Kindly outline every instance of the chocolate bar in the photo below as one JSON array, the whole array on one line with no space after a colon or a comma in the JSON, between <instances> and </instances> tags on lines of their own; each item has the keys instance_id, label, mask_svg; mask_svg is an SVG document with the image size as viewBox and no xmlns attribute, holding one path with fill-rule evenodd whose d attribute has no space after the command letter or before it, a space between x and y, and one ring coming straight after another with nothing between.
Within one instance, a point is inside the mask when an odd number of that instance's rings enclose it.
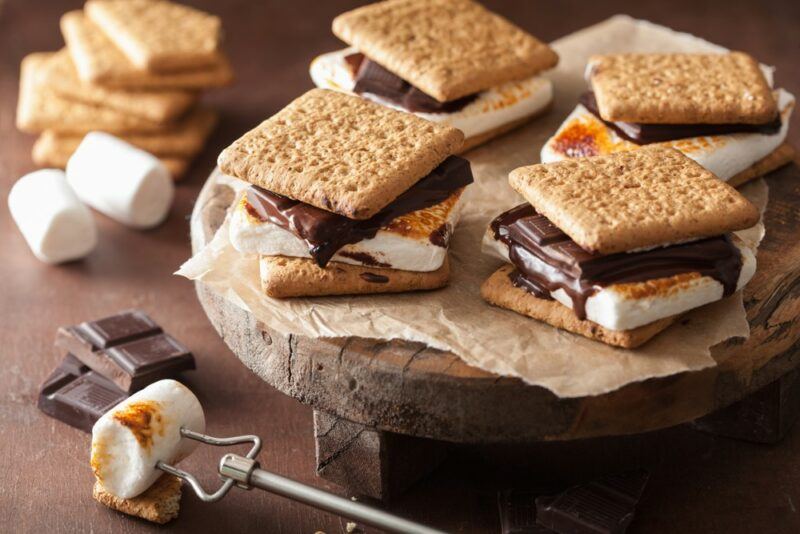
<instances>
[{"instance_id":1,"label":"chocolate bar","mask_svg":"<svg viewBox=\"0 0 800 534\"><path fill-rule=\"evenodd\" d=\"M397 217L441 203L459 189L473 182L473 177L468 160L455 156L450 156L428 175L419 181L371 218L364 220L351 219L278 194L256 186L251 186L247 191L247 205L250 214L262 221L268 221L290 232L307 242L311 255L320 267L324 267L342 246L374 237L378 230ZM434 238L441 240L438 235Z\"/></svg>"},{"instance_id":2,"label":"chocolate bar","mask_svg":"<svg viewBox=\"0 0 800 534\"><path fill-rule=\"evenodd\" d=\"M736 289L742 264L741 254L728 235L719 236L638 252L603 255L586 251L529 204L522 204L502 214L492 221L491 226L495 238L509 246L509 259L516 269L509 275L513 283L540 298L549 298L552 292L562 288L571 298L577 318L586 319L585 304L587 299L596 292L597 288L615 284L639 282L693 272L714 278L722 284L726 296L732 294ZM551 269L541 269L542 262Z\"/></svg>"},{"instance_id":3,"label":"chocolate bar","mask_svg":"<svg viewBox=\"0 0 800 534\"><path fill-rule=\"evenodd\" d=\"M124 391L133 392L161 379L173 377L179 372L196 368L194 358L187 348L166 333L148 316L142 311L130 310L102 319L83 323L79 325L59 328L56 339L56 346L72 354L88 367L112 381Z\"/></svg>"},{"instance_id":4,"label":"chocolate bar","mask_svg":"<svg viewBox=\"0 0 800 534\"><path fill-rule=\"evenodd\" d=\"M128 397L127 393L110 381L81 363L74 355L67 354L59 366L48 378L42 386L39 394L37 406L44 413L61 421L89 433L95 422L109 409Z\"/></svg>"},{"instance_id":5,"label":"chocolate bar","mask_svg":"<svg viewBox=\"0 0 800 534\"><path fill-rule=\"evenodd\" d=\"M781 118L779 113L774 120L765 124L649 124L605 121L600 115L594 92L589 91L580 96L579 101L587 110L625 139L640 145L686 138L733 134L734 133L758 133L769 135L777 133L781 128Z\"/></svg>"},{"instance_id":6,"label":"chocolate bar","mask_svg":"<svg viewBox=\"0 0 800 534\"><path fill-rule=\"evenodd\" d=\"M644 470L634 470L605 478L598 481L573 487L558 495L540 497L536 498L536 521L540 525L562 534L605 534L623 534L633 520L636 505L640 499L649 476Z\"/></svg>"},{"instance_id":7,"label":"chocolate bar","mask_svg":"<svg viewBox=\"0 0 800 534\"><path fill-rule=\"evenodd\" d=\"M547 492L543 490L507 490L498 492L498 503L502 534L545 534L552 533L552 530L536 523L536 498Z\"/></svg>"}]
</instances>

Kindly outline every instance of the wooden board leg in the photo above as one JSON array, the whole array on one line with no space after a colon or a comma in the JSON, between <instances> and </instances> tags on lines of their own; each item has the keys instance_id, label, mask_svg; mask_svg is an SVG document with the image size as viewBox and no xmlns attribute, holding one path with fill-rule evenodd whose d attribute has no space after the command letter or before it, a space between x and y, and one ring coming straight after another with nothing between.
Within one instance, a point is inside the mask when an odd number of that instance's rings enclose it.
<instances>
[{"instance_id":1,"label":"wooden board leg","mask_svg":"<svg viewBox=\"0 0 800 534\"><path fill-rule=\"evenodd\" d=\"M795 369L742 400L693 422L692 427L714 434L741 440L762 443L776 443L784 437L800 414L800 370Z\"/></svg>"},{"instance_id":2,"label":"wooden board leg","mask_svg":"<svg viewBox=\"0 0 800 534\"><path fill-rule=\"evenodd\" d=\"M352 494L387 500L403 492L439 465L446 456L449 445L444 442L381 431L322 412L314 411L317 474L327 480L344 487Z\"/></svg>"}]
</instances>

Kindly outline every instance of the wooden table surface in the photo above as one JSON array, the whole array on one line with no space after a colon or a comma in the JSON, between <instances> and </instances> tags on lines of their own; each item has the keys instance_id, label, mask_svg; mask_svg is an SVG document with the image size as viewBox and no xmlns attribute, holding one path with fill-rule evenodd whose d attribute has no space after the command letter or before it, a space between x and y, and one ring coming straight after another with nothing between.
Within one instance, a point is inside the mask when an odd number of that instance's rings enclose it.
<instances>
[{"instance_id":1,"label":"wooden table surface","mask_svg":"<svg viewBox=\"0 0 800 534\"><path fill-rule=\"evenodd\" d=\"M268 469L333 491L339 489L315 478L311 410L271 389L244 368L219 339L200 308L190 282L170 275L189 254L188 218L193 202L220 149L311 86L306 67L314 54L341 46L329 31L331 17L360 2L299 0L190 2L221 15L238 82L206 98L223 112L223 122L179 189L168 223L150 232L131 231L99 215L100 241L97 250L85 261L62 267L48 267L33 258L10 218L4 202L0 211L0 344L0 532L143 532L156 528L109 511L91 500L92 475L88 465L89 436L42 415L35 407L38 386L61 358L51 347L56 327L98 317L129 307L143 307L195 352L199 369L184 378L205 406L209 431L217 435L259 433L266 441L261 463ZM527 446L462 447L433 475L387 508L452 532L497 532L496 490L531 485L543 480L578 481L635 464L651 470L651 481L631 532L795 532L800 530L800 426L780 444L764 447L714 437L680 427L640 436ZM727 47L746 50L763 62L778 66L777 82L796 93L800 92L800 2L658 1L550 2L486 0L487 4L543 39L550 40L621 12L696 34ZM31 137L17 132L14 125L19 63L24 54L63 46L57 23L62 12L79 7L81 1L0 0L0 195L4 200L15 179L34 168L30 160ZM189 495L183 500L181 517L168 528L178 532L345 532L347 521L264 493L237 491L220 503L206 506ZM205 480L213 484L217 451L205 448L184 463L190 470L206 472ZM800 127L795 119L789 141L800 147Z\"/></svg>"}]
</instances>

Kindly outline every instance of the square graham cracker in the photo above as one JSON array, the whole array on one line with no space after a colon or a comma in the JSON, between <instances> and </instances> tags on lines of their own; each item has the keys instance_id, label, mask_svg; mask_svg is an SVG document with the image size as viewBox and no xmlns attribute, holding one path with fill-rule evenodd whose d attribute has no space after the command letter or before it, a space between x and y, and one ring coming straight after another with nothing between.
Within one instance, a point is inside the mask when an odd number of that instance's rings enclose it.
<instances>
[{"instance_id":1,"label":"square graham cracker","mask_svg":"<svg viewBox=\"0 0 800 534\"><path fill-rule=\"evenodd\" d=\"M368 219L461 148L464 139L463 132L452 127L427 121L408 113L393 110L360 97L323 89L313 89L297 99L226 148L219 156L218 163L223 172L280 194L353 219Z\"/></svg>"},{"instance_id":2,"label":"square graham cracker","mask_svg":"<svg viewBox=\"0 0 800 534\"><path fill-rule=\"evenodd\" d=\"M605 328L591 321L578 319L573 310L554 300L541 299L521 288L514 286L509 277L515 267L507 264L493 273L481 286L481 296L489 303L541 321L558 328L613 346L630 349L639 347L672 324L677 316L662 319L633 329L616 331Z\"/></svg>"},{"instance_id":3,"label":"square graham cracker","mask_svg":"<svg viewBox=\"0 0 800 534\"><path fill-rule=\"evenodd\" d=\"M221 38L221 22L219 18L190 7L163 0L90 0L84 5L85 13L128 58L132 63L141 69L156 72L168 72L178 70L192 69L213 65L216 61Z\"/></svg>"},{"instance_id":4,"label":"square graham cracker","mask_svg":"<svg viewBox=\"0 0 800 534\"><path fill-rule=\"evenodd\" d=\"M179 90L153 91L131 91L105 88L101 86L82 82L78 76L67 49L62 49L46 61L39 78L42 83L64 98L93 105L104 106L128 114L159 122L166 122L174 120L186 112L197 101L197 95L192 92Z\"/></svg>"},{"instance_id":5,"label":"square graham cracker","mask_svg":"<svg viewBox=\"0 0 800 534\"><path fill-rule=\"evenodd\" d=\"M345 13L333 20L333 32L338 37L425 93L443 102L466 96L509 81L527 78L556 65L559 58L550 47L502 17L489 11L479 4L470 0L390 0L371 4Z\"/></svg>"},{"instance_id":6,"label":"square graham cracker","mask_svg":"<svg viewBox=\"0 0 800 534\"><path fill-rule=\"evenodd\" d=\"M722 54L622 54L594 56L589 61L590 82L596 98L600 114L604 120L657 124L727 124L734 123L763 124L774 120L778 112L772 91L756 60L741 51Z\"/></svg>"},{"instance_id":7,"label":"square graham cracker","mask_svg":"<svg viewBox=\"0 0 800 534\"><path fill-rule=\"evenodd\" d=\"M439 269L428 272L405 271L387 268L366 267L335 262L331 262L324 268L320 268L313 259L278 256L261 256L260 261L260 268L262 288L267 295L274 298L306 297L344 295L391 293L438 289L448 284L450 269L447 257Z\"/></svg>"},{"instance_id":8,"label":"square graham cracker","mask_svg":"<svg viewBox=\"0 0 800 534\"><path fill-rule=\"evenodd\" d=\"M107 492L99 482L95 482L93 489L93 498L103 505L120 512L159 524L164 524L178 517L180 508L181 490L181 480L174 476L164 474L156 482L141 495L128 499L122 499Z\"/></svg>"},{"instance_id":9,"label":"square graham cracker","mask_svg":"<svg viewBox=\"0 0 800 534\"><path fill-rule=\"evenodd\" d=\"M202 68L170 73L153 73L136 67L111 41L98 27L87 18L81 10L64 13L60 21L60 27L74 64L82 81L110 87L133 89L176 89L197 90L228 85L233 81L233 72L229 62L222 54L218 54L216 63Z\"/></svg>"},{"instance_id":10,"label":"square graham cracker","mask_svg":"<svg viewBox=\"0 0 800 534\"><path fill-rule=\"evenodd\" d=\"M601 156L568 160L519 168L510 173L509 180L512 187L585 250L607 254L657 246L717 235L750 227L757 223L760 216L757 208L735 189L674 148L652 147Z\"/></svg>"}]
</instances>

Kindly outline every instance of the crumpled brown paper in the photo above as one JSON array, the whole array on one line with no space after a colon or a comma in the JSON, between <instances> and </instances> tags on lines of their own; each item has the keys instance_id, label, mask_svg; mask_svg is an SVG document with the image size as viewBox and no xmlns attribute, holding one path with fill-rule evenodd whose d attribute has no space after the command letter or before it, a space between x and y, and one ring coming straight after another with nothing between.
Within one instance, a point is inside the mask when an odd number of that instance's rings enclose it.
<instances>
[{"instance_id":1,"label":"crumpled brown paper","mask_svg":"<svg viewBox=\"0 0 800 534\"><path fill-rule=\"evenodd\" d=\"M498 141L468 153L477 182L468 189L466 207L450 248L452 275L448 288L432 292L352 297L330 297L275 300L261 293L257 256L239 254L228 242L227 221L209 244L181 267L177 274L200 281L235 304L253 313L261 322L278 331L311 337L357 336L366 338L414 340L458 355L469 364L501 375L518 376L529 383L544 387L561 397L598 395L637 381L715 366L709 347L732 337L746 337L749 333L740 293L687 314L683 319L638 350L620 350L557 329L512 312L487 305L478 294L481 283L500 265L497 260L480 254L481 238L491 218L522 201L507 184L507 173L516 167L537 162L540 148L573 108L581 91L585 90L584 67L589 54L626 51L718 51L725 50L697 38L625 16L617 16L552 43L560 57L559 67L550 74L555 86L555 106L548 115ZM748 187L755 202L765 206L767 191L763 180ZM748 239L758 241L763 235L763 227L748 232ZM212 179L228 180L217 172Z\"/></svg>"}]
</instances>

